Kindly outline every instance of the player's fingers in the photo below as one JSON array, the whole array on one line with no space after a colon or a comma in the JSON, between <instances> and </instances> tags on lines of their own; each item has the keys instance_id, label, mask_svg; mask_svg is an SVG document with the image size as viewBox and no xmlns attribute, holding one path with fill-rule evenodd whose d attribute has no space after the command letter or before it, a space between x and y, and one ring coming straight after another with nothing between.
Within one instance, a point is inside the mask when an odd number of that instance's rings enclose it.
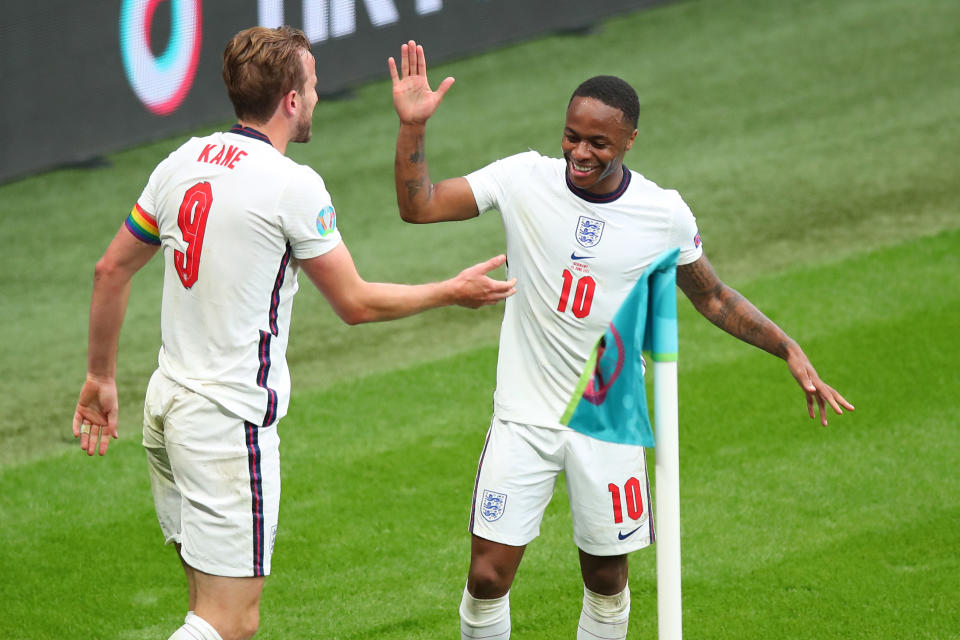
<instances>
[{"instance_id":1,"label":"player's fingers","mask_svg":"<svg viewBox=\"0 0 960 640\"><path fill-rule=\"evenodd\" d=\"M396 63L393 57L388 57L388 67L392 82L393 85L396 85L400 80Z\"/></svg>"},{"instance_id":2,"label":"player's fingers","mask_svg":"<svg viewBox=\"0 0 960 640\"><path fill-rule=\"evenodd\" d=\"M806 393L805 395L808 413L809 417L813 420L815 418L814 403L814 394L810 393Z\"/></svg>"},{"instance_id":3,"label":"player's fingers","mask_svg":"<svg viewBox=\"0 0 960 640\"><path fill-rule=\"evenodd\" d=\"M100 436L98 441L99 449L99 455L102 456L106 454L111 438L107 431L103 428L101 428Z\"/></svg>"},{"instance_id":4,"label":"player's fingers","mask_svg":"<svg viewBox=\"0 0 960 640\"><path fill-rule=\"evenodd\" d=\"M502 281L488 278L487 288L494 301L500 300L510 296L515 292L516 279L512 279L509 281Z\"/></svg>"},{"instance_id":5,"label":"player's fingers","mask_svg":"<svg viewBox=\"0 0 960 640\"><path fill-rule=\"evenodd\" d=\"M497 298L490 303L495 303L505 299L515 294L516 292L516 287L511 287L498 293Z\"/></svg>"},{"instance_id":6,"label":"player's fingers","mask_svg":"<svg viewBox=\"0 0 960 640\"><path fill-rule=\"evenodd\" d=\"M414 40L410 40L407 45L407 65L406 65L404 77L418 73L417 72L417 46Z\"/></svg>"},{"instance_id":7,"label":"player's fingers","mask_svg":"<svg viewBox=\"0 0 960 640\"><path fill-rule=\"evenodd\" d=\"M855 407L840 394L835 390L831 389L836 400L841 406L850 411L855 410Z\"/></svg>"},{"instance_id":8,"label":"player's fingers","mask_svg":"<svg viewBox=\"0 0 960 640\"><path fill-rule=\"evenodd\" d=\"M425 54L422 45L417 45L416 49L417 53L417 73L422 76L426 77L426 67Z\"/></svg>"},{"instance_id":9,"label":"player's fingers","mask_svg":"<svg viewBox=\"0 0 960 640\"><path fill-rule=\"evenodd\" d=\"M456 78L452 77L446 77L437 88L436 92L441 100L449 89L454 83Z\"/></svg>"},{"instance_id":10,"label":"player's fingers","mask_svg":"<svg viewBox=\"0 0 960 640\"><path fill-rule=\"evenodd\" d=\"M817 401L819 412L821 425L825 427L828 425L828 420L826 408L826 403L822 395L817 395Z\"/></svg>"},{"instance_id":11,"label":"player's fingers","mask_svg":"<svg viewBox=\"0 0 960 640\"><path fill-rule=\"evenodd\" d=\"M830 406L836 414L841 415L843 414L843 410L837 401L835 396L837 395L835 391L831 388L827 387L827 393L821 394L821 395Z\"/></svg>"},{"instance_id":12,"label":"player's fingers","mask_svg":"<svg viewBox=\"0 0 960 640\"><path fill-rule=\"evenodd\" d=\"M401 77L405 78L409 75L408 44L402 44L401 47L400 59L401 67Z\"/></svg>"},{"instance_id":13,"label":"player's fingers","mask_svg":"<svg viewBox=\"0 0 960 640\"><path fill-rule=\"evenodd\" d=\"M483 273L487 273L503 265L506 261L506 256L503 254L491 258L484 262L476 266L480 268Z\"/></svg>"},{"instance_id":14,"label":"player's fingers","mask_svg":"<svg viewBox=\"0 0 960 640\"><path fill-rule=\"evenodd\" d=\"M95 425L89 425L89 430L86 436L81 438L81 444L89 456L93 456L96 449L99 436L99 426Z\"/></svg>"}]
</instances>

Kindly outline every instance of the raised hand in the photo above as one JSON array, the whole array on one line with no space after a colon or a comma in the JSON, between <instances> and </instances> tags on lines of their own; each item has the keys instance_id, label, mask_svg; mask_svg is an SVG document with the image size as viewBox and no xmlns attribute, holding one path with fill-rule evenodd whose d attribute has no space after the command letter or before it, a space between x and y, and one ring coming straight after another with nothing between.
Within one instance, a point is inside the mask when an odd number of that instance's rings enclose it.
<instances>
[{"instance_id":1,"label":"raised hand","mask_svg":"<svg viewBox=\"0 0 960 640\"><path fill-rule=\"evenodd\" d=\"M455 81L453 77L446 77L435 91L431 90L427 78L426 62L423 47L412 40L402 45L400 54L401 68L399 74L394 57L389 57L388 63L393 85L393 99L395 108L402 123L409 124L423 124L433 115L447 91Z\"/></svg>"},{"instance_id":2,"label":"raised hand","mask_svg":"<svg viewBox=\"0 0 960 640\"><path fill-rule=\"evenodd\" d=\"M486 261L465 269L453 279L456 289L455 299L458 305L475 309L485 305L492 305L516 293L516 278L505 281L490 278L486 274L503 265L506 261L506 256L501 254Z\"/></svg>"}]
</instances>

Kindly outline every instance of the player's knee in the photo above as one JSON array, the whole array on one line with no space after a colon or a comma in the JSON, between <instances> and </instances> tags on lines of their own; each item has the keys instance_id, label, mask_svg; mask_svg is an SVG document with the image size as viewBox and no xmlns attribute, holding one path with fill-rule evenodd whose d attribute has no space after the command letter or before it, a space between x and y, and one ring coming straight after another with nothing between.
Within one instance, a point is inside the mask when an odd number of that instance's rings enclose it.
<instances>
[{"instance_id":1,"label":"player's knee","mask_svg":"<svg viewBox=\"0 0 960 640\"><path fill-rule=\"evenodd\" d=\"M585 577L585 584L591 591L602 594L616 594L623 590L627 581L627 577L623 572L619 572L612 570L604 570L592 574L589 578Z\"/></svg>"},{"instance_id":2,"label":"player's knee","mask_svg":"<svg viewBox=\"0 0 960 640\"><path fill-rule=\"evenodd\" d=\"M628 564L625 556L616 556L604 557L581 554L581 567L585 586L593 592L603 594L617 594L625 588L628 578Z\"/></svg>"},{"instance_id":3,"label":"player's knee","mask_svg":"<svg viewBox=\"0 0 960 640\"><path fill-rule=\"evenodd\" d=\"M468 579L469 592L477 599L490 599L503 597L509 590L511 585L509 577L492 564L486 564L471 567Z\"/></svg>"},{"instance_id":4,"label":"player's knee","mask_svg":"<svg viewBox=\"0 0 960 640\"><path fill-rule=\"evenodd\" d=\"M254 636L258 630L259 624L259 611L255 608L251 611L247 611L227 620L222 620L218 621L219 627L218 626L219 637L223 640L248 640Z\"/></svg>"},{"instance_id":5,"label":"player's knee","mask_svg":"<svg viewBox=\"0 0 960 640\"><path fill-rule=\"evenodd\" d=\"M258 608L254 607L243 616L239 622L237 640L246 640L253 637L257 632L259 625L259 612Z\"/></svg>"}]
</instances>

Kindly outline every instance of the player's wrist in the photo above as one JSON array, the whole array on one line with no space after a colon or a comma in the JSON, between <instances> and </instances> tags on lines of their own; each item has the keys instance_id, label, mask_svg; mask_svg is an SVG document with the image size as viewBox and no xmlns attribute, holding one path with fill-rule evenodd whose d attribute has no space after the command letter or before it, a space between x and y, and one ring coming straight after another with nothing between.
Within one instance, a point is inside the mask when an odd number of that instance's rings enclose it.
<instances>
[{"instance_id":1,"label":"player's wrist","mask_svg":"<svg viewBox=\"0 0 960 640\"><path fill-rule=\"evenodd\" d=\"M425 130L427 122L427 119L407 119L401 118L400 121L401 130L412 133L422 134Z\"/></svg>"},{"instance_id":2,"label":"player's wrist","mask_svg":"<svg viewBox=\"0 0 960 640\"><path fill-rule=\"evenodd\" d=\"M112 373L102 373L87 370L86 379L87 381L101 385L106 384L115 384L115 375Z\"/></svg>"},{"instance_id":3,"label":"player's wrist","mask_svg":"<svg viewBox=\"0 0 960 640\"><path fill-rule=\"evenodd\" d=\"M781 351L780 355L784 360L789 361L799 357L806 357L802 349L798 343L789 337L781 342Z\"/></svg>"}]
</instances>

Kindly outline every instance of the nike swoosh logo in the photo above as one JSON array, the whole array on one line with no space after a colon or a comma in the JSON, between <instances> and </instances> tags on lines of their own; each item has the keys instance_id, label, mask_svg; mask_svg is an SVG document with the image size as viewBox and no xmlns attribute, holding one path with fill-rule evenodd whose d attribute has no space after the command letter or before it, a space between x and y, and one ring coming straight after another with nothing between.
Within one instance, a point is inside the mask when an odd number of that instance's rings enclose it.
<instances>
[{"instance_id":1,"label":"nike swoosh logo","mask_svg":"<svg viewBox=\"0 0 960 640\"><path fill-rule=\"evenodd\" d=\"M638 531L642 528L642 524L641 526L625 534L621 531L618 533L618 537L621 541L626 539Z\"/></svg>"},{"instance_id":2,"label":"nike swoosh logo","mask_svg":"<svg viewBox=\"0 0 960 640\"><path fill-rule=\"evenodd\" d=\"M581 260L594 258L596 256L579 256L574 253L576 252L572 252L570 256L572 260Z\"/></svg>"}]
</instances>

